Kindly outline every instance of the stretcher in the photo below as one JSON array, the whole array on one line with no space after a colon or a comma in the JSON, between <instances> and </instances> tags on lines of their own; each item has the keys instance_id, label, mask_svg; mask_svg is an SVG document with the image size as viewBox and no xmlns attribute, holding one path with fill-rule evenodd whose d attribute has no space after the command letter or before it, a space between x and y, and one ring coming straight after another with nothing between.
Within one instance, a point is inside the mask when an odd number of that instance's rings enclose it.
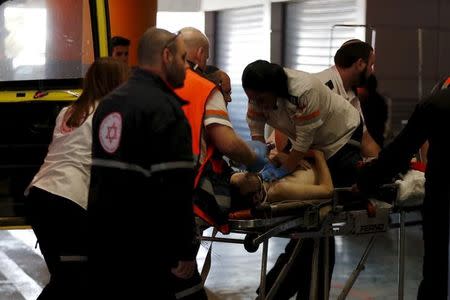
<instances>
[{"instance_id":1,"label":"stretcher","mask_svg":"<svg viewBox=\"0 0 450 300\"><path fill-rule=\"evenodd\" d=\"M293 201L271 204L265 204L253 210L254 219L229 219L231 232L245 234L245 239L229 239L225 237L202 237L202 240L244 244L245 249L249 252L255 252L262 243L261 267L259 299L274 299L275 293L290 267L292 262L299 253L303 238L314 238L314 248L310 299L317 299L317 285L320 238L333 236L369 234L371 237L357 265L345 284L338 299L345 299L351 289L359 274L365 268L365 263L379 233L385 232L391 228L399 228L398 249L398 299L403 299L404 288L405 248L405 231L407 225L417 225L421 221L406 222L405 218L408 211L415 210L421 205L415 198L412 206L404 199L398 200L399 184L395 183L383 186L377 198L362 199L354 194L350 188L336 188L333 197L328 199ZM299 240L289 260L270 290L266 291L265 284L265 277L267 272L268 242L271 237L284 237ZM328 278L328 251L327 239L325 240L324 262L325 274L324 278ZM326 294L330 289L326 280L324 284ZM393 221L396 214L400 215L398 223ZM329 296L325 294L325 300Z\"/></svg>"}]
</instances>

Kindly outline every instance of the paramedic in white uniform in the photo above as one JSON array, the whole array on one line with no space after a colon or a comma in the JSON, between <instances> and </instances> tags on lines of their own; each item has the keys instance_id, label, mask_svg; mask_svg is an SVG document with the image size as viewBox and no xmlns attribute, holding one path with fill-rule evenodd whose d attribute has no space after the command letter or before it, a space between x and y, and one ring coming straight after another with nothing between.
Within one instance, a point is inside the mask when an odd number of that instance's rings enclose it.
<instances>
[{"instance_id":1,"label":"paramedic in white uniform","mask_svg":"<svg viewBox=\"0 0 450 300\"><path fill-rule=\"evenodd\" d=\"M270 181L277 180L289 174L297 168L299 162L310 148L324 152L335 186L350 185L356 180L356 164L361 159L359 146L354 146L361 141L362 127L360 114L349 102L326 87L313 75L303 72L284 68L279 65L262 60L258 60L249 64L244 70L242 77L242 84L249 101L247 119L250 128L252 139L265 142L263 127L267 124L287 135L292 145L286 161L280 166L266 166L260 174L264 181ZM300 297L307 299L309 295L310 274L313 249L313 239L305 239L301 251L274 298L279 299L288 299L298 292ZM291 240L273 268L267 276L267 287L270 288L278 274L286 263L296 243L295 239ZM318 289L319 299L323 298L324 289L323 284L324 271L322 258L319 262L319 284ZM330 281L334 262L334 239L330 238L330 245Z\"/></svg>"},{"instance_id":2,"label":"paramedic in white uniform","mask_svg":"<svg viewBox=\"0 0 450 300\"><path fill-rule=\"evenodd\" d=\"M358 39L353 39L346 42L339 48L334 57L335 65L318 73L314 74L317 77L334 92L342 96L347 100L363 115L360 102L355 89L364 85L374 70L375 58L375 54L371 45ZM361 149L363 157L376 157L381 148L374 140L364 125Z\"/></svg>"}]
</instances>

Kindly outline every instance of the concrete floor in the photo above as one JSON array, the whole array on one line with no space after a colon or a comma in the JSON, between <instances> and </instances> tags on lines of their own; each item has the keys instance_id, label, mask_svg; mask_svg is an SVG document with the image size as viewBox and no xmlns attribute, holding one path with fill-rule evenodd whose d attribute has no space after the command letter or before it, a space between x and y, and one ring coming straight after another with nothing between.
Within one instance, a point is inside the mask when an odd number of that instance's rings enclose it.
<instances>
[{"instance_id":1,"label":"concrete floor","mask_svg":"<svg viewBox=\"0 0 450 300\"><path fill-rule=\"evenodd\" d=\"M34 300L48 279L48 275L45 264L38 249L34 249L35 238L31 230L20 230L8 231L2 230L0 234L0 300ZM247 253L241 244L214 243L213 250L212 266L206 285L210 299L233 300L256 299L255 291L259 283L261 248L255 253ZM382 299L384 300L397 299L397 230L391 230L386 233L379 234L367 261L365 270L361 273L347 299L356 300ZM330 299L336 299L349 275L357 264L369 239L368 236L336 237L336 263L333 275ZM406 235L406 246L405 300L415 299L421 276L423 248L420 227L408 227ZM269 241L269 267L273 264L286 243L286 239L274 238ZM206 251L204 246L198 256L199 266L203 263ZM232 237L241 237L239 234Z\"/></svg>"}]
</instances>

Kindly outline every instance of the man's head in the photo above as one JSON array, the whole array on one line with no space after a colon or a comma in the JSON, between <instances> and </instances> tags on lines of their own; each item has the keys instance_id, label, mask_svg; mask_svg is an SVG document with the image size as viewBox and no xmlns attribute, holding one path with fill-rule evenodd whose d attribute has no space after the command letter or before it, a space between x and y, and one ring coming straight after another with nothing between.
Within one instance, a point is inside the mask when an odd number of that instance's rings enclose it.
<instances>
[{"instance_id":1,"label":"man's head","mask_svg":"<svg viewBox=\"0 0 450 300\"><path fill-rule=\"evenodd\" d=\"M232 93L231 88L231 83L230 78L228 74L214 66L212 66L208 65L205 70L206 77L210 80L215 83L220 90L223 96L226 103L228 103L232 101L231 94Z\"/></svg>"},{"instance_id":2,"label":"man's head","mask_svg":"<svg viewBox=\"0 0 450 300\"><path fill-rule=\"evenodd\" d=\"M350 86L360 86L365 84L370 75L373 74L375 61L375 54L371 45L358 39L354 39L347 41L339 48L334 57L335 64L339 71L347 74L344 78L348 78Z\"/></svg>"},{"instance_id":3,"label":"man's head","mask_svg":"<svg viewBox=\"0 0 450 300\"><path fill-rule=\"evenodd\" d=\"M187 60L197 65L203 72L206 67L206 63L209 57L209 42L207 37L199 30L195 28L191 27L186 27L179 30L182 34L186 46L187 56Z\"/></svg>"},{"instance_id":4,"label":"man's head","mask_svg":"<svg viewBox=\"0 0 450 300\"><path fill-rule=\"evenodd\" d=\"M146 31L139 41L138 48L138 63L140 68L150 71L158 75L172 87L177 88L182 87L184 83L186 67L186 51L184 43L180 33L174 34L166 30L153 27Z\"/></svg>"},{"instance_id":5,"label":"man's head","mask_svg":"<svg viewBox=\"0 0 450 300\"><path fill-rule=\"evenodd\" d=\"M126 38L119 36L115 36L111 38L110 43L110 49L111 57L121 60L124 62L128 64L128 56L129 52L130 40Z\"/></svg>"},{"instance_id":6,"label":"man's head","mask_svg":"<svg viewBox=\"0 0 450 300\"><path fill-rule=\"evenodd\" d=\"M287 76L282 67L279 65L262 60L258 60L247 65L242 74L242 86L250 101L254 101L268 108L272 108L275 106L277 97L284 97L288 96L288 89Z\"/></svg>"}]
</instances>

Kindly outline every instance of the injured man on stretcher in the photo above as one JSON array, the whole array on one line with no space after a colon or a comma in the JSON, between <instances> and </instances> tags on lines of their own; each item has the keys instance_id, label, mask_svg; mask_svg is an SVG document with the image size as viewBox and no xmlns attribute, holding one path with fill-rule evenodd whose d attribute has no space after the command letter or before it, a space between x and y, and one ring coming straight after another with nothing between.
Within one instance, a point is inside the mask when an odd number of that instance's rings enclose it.
<instances>
[{"instance_id":1,"label":"injured man on stretcher","mask_svg":"<svg viewBox=\"0 0 450 300\"><path fill-rule=\"evenodd\" d=\"M328 199L333 195L333 185L330 172L327 165L323 152L316 150L309 151L307 157L299 162L297 169L289 175L277 180L271 181L265 181L263 177L264 170L282 165L283 161L287 159L287 154L273 150L269 157L270 161L262 171L258 173L244 172L237 172L232 175L230 181L231 186L239 196L242 202L241 204L234 204L233 207L249 208L264 203L269 203L289 201Z\"/></svg>"},{"instance_id":2,"label":"injured man on stretcher","mask_svg":"<svg viewBox=\"0 0 450 300\"><path fill-rule=\"evenodd\" d=\"M287 154L274 149L270 152L269 157L270 161L263 170L257 173L240 171L233 174L230 180L230 186L233 191L233 211L251 208L262 204L285 203L289 203L298 202L304 200L314 200L329 199L333 196L334 188L331 175L326 161L323 152L316 150L310 150L304 159L300 161L296 170L289 175L277 180L269 181L264 181L264 172L267 168L278 167L287 159ZM421 205L423 199L425 178L422 164L412 160L409 169L404 170L391 180L396 184L395 195L397 205L404 206L416 206ZM389 194L391 199L383 199L389 202L394 201ZM361 195L352 195L356 198Z\"/></svg>"}]
</instances>

